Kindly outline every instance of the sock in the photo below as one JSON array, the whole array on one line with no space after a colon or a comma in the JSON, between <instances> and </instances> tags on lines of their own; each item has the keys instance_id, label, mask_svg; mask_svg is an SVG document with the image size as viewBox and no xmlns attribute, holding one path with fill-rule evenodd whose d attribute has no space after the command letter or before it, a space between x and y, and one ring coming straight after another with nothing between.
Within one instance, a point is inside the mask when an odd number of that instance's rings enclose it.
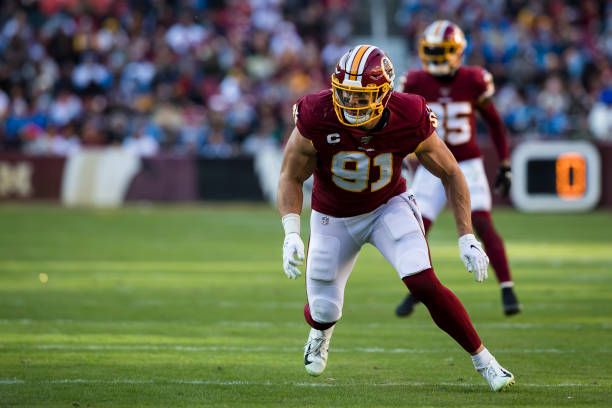
<instances>
[{"instance_id":1,"label":"sock","mask_svg":"<svg viewBox=\"0 0 612 408\"><path fill-rule=\"evenodd\" d=\"M407 276L402 279L414 297L425 305L429 311L434 321L437 325L454 339L469 353L473 353L479 348L482 343L477 334L465 309L457 297L447 288L441 284L434 273L433 269L430 268L414 275Z\"/></svg>"},{"instance_id":2,"label":"sock","mask_svg":"<svg viewBox=\"0 0 612 408\"><path fill-rule=\"evenodd\" d=\"M335 325L336 322L327 323L323 323L317 322L313 319L310 312L309 305L307 302L304 308L304 316L307 323L313 328L323 331Z\"/></svg>"},{"instance_id":3,"label":"sock","mask_svg":"<svg viewBox=\"0 0 612 408\"><path fill-rule=\"evenodd\" d=\"M422 217L425 231L425 235L427 236L429 231L430 230L433 223L433 221L425 217Z\"/></svg>"},{"instance_id":4,"label":"sock","mask_svg":"<svg viewBox=\"0 0 612 408\"><path fill-rule=\"evenodd\" d=\"M475 355L471 356L473 364L476 370L487 367L489 364L494 358L492 354L485 348L482 351Z\"/></svg>"},{"instance_id":5,"label":"sock","mask_svg":"<svg viewBox=\"0 0 612 408\"><path fill-rule=\"evenodd\" d=\"M502 282L500 283L500 287L503 289L508 288L512 288L514 285L513 281L505 281L507 282Z\"/></svg>"},{"instance_id":6,"label":"sock","mask_svg":"<svg viewBox=\"0 0 612 408\"><path fill-rule=\"evenodd\" d=\"M504 283L512 280L504 246L502 239L495 229L491 219L490 212L486 211L472 211L472 223L477 234L482 241L485 251L489 258L491 266L494 270L499 283Z\"/></svg>"}]
</instances>

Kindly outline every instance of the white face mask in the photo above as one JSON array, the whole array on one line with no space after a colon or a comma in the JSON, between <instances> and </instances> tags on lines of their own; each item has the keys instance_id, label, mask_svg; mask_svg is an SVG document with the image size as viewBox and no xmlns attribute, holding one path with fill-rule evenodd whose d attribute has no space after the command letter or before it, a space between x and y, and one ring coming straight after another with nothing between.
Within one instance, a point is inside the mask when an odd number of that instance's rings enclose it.
<instances>
[{"instance_id":1,"label":"white face mask","mask_svg":"<svg viewBox=\"0 0 612 408\"><path fill-rule=\"evenodd\" d=\"M357 124L357 120L359 117L359 123L362 123L370 119L372 113L372 109L368 109L366 112L361 115L355 115L349 114L347 110L343 108L343 114L346 121L351 124Z\"/></svg>"}]
</instances>

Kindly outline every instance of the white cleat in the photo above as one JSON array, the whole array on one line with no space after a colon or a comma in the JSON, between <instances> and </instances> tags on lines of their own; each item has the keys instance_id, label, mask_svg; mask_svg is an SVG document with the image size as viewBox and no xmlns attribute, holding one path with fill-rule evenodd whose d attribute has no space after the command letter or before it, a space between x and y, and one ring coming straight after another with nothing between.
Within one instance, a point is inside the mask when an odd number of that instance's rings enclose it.
<instances>
[{"instance_id":1,"label":"white cleat","mask_svg":"<svg viewBox=\"0 0 612 408\"><path fill-rule=\"evenodd\" d=\"M323 331L312 328L304 348L304 362L306 371L313 376L318 376L325 370L328 356L328 350L330 341L334 326Z\"/></svg>"},{"instance_id":2,"label":"white cleat","mask_svg":"<svg viewBox=\"0 0 612 408\"><path fill-rule=\"evenodd\" d=\"M506 390L510 387L515 383L514 375L510 372L505 369L493 358L489 364L485 367L476 370L486 379L486 380L492 390L497 392Z\"/></svg>"}]
</instances>

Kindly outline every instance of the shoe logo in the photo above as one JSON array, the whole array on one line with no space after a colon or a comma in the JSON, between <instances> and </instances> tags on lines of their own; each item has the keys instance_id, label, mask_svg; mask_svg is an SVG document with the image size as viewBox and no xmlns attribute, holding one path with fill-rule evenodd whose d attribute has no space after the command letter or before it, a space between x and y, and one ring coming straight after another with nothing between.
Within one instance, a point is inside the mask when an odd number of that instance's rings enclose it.
<instances>
[{"instance_id":1,"label":"shoe logo","mask_svg":"<svg viewBox=\"0 0 612 408\"><path fill-rule=\"evenodd\" d=\"M504 377L511 377L512 375L507 371L502 368L501 370L504 375Z\"/></svg>"},{"instance_id":2,"label":"shoe logo","mask_svg":"<svg viewBox=\"0 0 612 408\"><path fill-rule=\"evenodd\" d=\"M313 362L308 360L308 357L310 353L310 346L309 344L308 348L305 353L304 358L304 364L307 365L311 364Z\"/></svg>"}]
</instances>

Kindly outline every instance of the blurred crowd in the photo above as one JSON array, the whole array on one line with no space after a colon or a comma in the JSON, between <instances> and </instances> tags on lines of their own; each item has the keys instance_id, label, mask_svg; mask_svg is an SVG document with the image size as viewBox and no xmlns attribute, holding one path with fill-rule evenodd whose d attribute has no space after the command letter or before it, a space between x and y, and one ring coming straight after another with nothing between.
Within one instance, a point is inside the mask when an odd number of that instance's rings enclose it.
<instances>
[{"instance_id":1,"label":"blurred crowd","mask_svg":"<svg viewBox=\"0 0 612 408\"><path fill-rule=\"evenodd\" d=\"M368 12L351 0L37 0L3 0L0 4L0 148L39 153L68 154L84 146L121 145L146 157L162 150L220 158L253 153L266 146L281 145L293 127L291 105L303 94L329 86L329 75L337 59L350 47L355 13ZM469 44L465 63L483 65L493 73L497 86L496 102L512 135L523 137L611 137L612 77L612 2L598 1L455 0L437 1L401 0L391 23L401 26L412 66L418 66L415 45L422 30L435 18L449 18L465 29Z\"/></svg>"}]
</instances>

